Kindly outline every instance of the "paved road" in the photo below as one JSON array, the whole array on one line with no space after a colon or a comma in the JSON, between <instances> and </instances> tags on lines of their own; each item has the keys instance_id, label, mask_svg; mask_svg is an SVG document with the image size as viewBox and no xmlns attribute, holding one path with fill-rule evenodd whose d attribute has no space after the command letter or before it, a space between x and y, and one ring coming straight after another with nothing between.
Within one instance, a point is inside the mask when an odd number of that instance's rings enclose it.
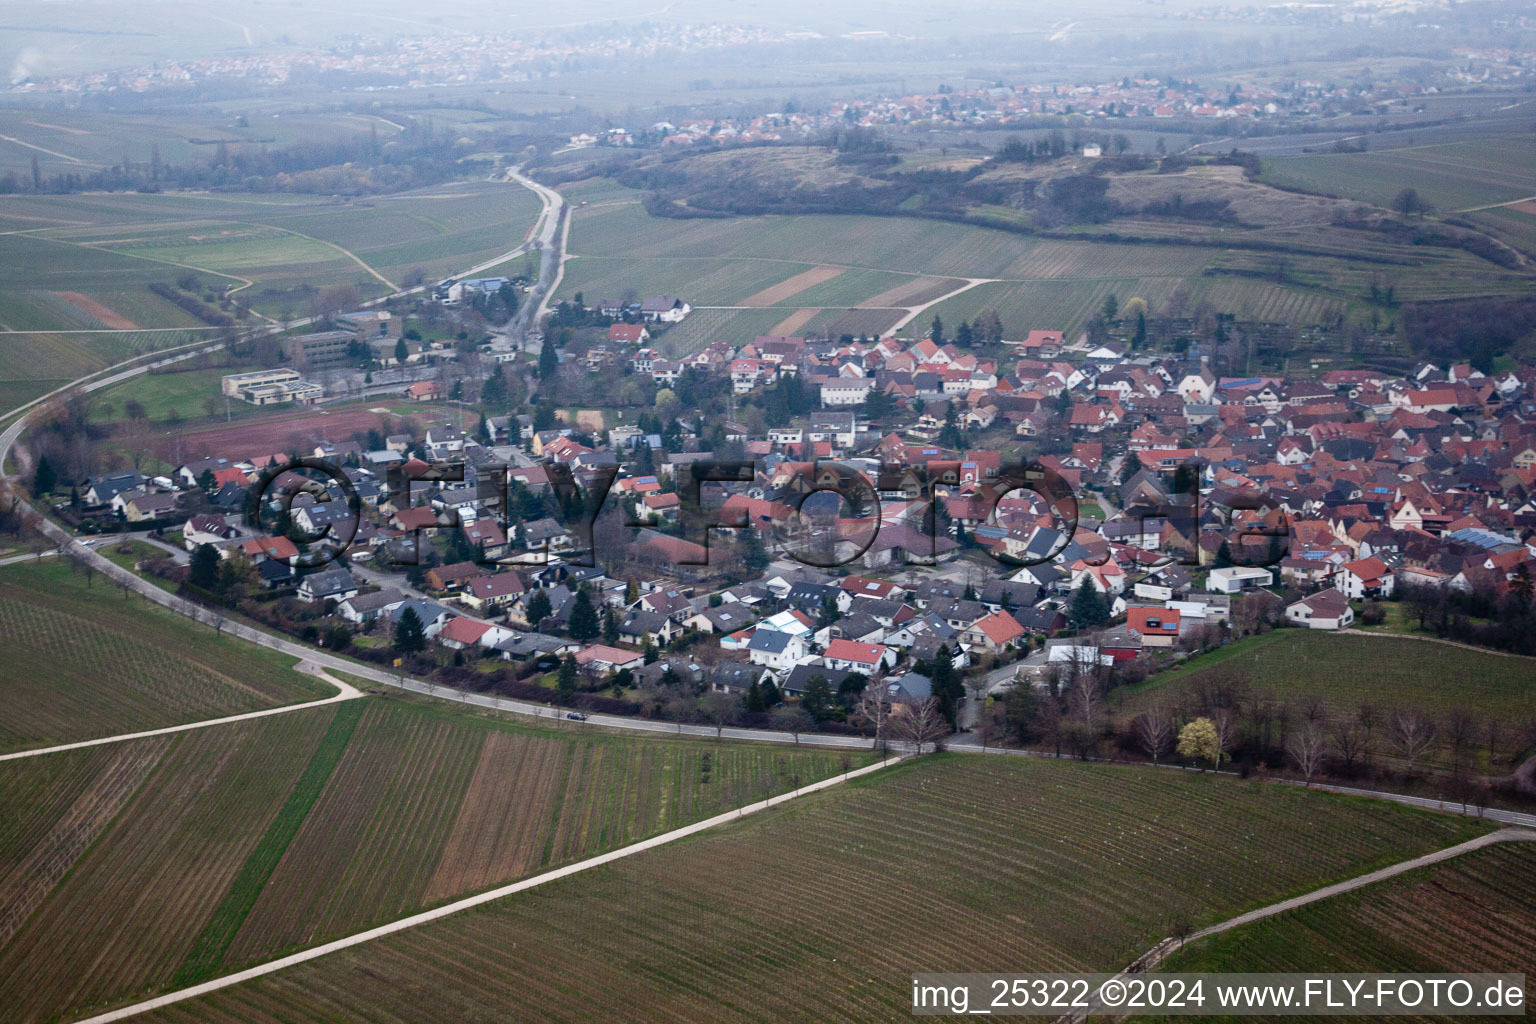
<instances>
[{"instance_id":1,"label":"paved road","mask_svg":"<svg viewBox=\"0 0 1536 1024\"><path fill-rule=\"evenodd\" d=\"M485 892L233 974L89 1018L78 1024L106 1024L258 978L332 953L441 919L564 878L678 841L805 795L838 785L848 780L879 771L901 759L894 758L811 784L794 791L751 804L607 853Z\"/></svg>"},{"instance_id":2,"label":"paved road","mask_svg":"<svg viewBox=\"0 0 1536 1024\"><path fill-rule=\"evenodd\" d=\"M296 667L299 671L314 675L337 688L338 692L329 698L297 704L293 704L215 719L199 721L128 734L121 734L0 755L0 762L39 756L72 750L194 730L313 708L367 696L363 692L320 668L308 663L302 663Z\"/></svg>"}]
</instances>

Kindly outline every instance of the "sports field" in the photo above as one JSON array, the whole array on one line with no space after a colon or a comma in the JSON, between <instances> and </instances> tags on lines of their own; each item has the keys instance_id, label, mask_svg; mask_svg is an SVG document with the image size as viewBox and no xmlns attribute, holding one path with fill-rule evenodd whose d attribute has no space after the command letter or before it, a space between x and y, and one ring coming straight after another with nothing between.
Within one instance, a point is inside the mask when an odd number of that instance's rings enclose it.
<instances>
[{"instance_id":1,"label":"sports field","mask_svg":"<svg viewBox=\"0 0 1536 1024\"><path fill-rule=\"evenodd\" d=\"M1197 925L1482 832L1480 823L1270 785L1179 773L1020 759L949 756L898 767L687 841L145 1016L146 1021L524 1019L587 1021L909 1020L911 975L918 971L1065 971L1119 968L1183 919Z\"/></svg>"},{"instance_id":2,"label":"sports field","mask_svg":"<svg viewBox=\"0 0 1536 1024\"><path fill-rule=\"evenodd\" d=\"M8 709L0 718L0 752L46 746L229 715L329 696L334 688L293 671L294 658L214 634L211 629L127 595L98 574L90 580L52 559L0 567L0 632L11 647L0 669L0 702Z\"/></svg>"},{"instance_id":3,"label":"sports field","mask_svg":"<svg viewBox=\"0 0 1536 1024\"><path fill-rule=\"evenodd\" d=\"M0 1022L65 1018L259 962L545 869L602 852L842 770L840 754L806 749L628 737L502 723L410 699L375 697L134 743L131 747L45 756L0 781ZM53 849L46 874L20 868ZM90 843L73 841L88 824Z\"/></svg>"}]
</instances>

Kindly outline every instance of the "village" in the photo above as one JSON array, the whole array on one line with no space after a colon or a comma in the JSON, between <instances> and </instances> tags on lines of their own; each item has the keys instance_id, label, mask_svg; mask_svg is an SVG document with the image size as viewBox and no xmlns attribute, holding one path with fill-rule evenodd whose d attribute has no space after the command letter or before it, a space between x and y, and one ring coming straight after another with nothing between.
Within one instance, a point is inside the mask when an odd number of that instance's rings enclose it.
<instances>
[{"instance_id":1,"label":"village","mask_svg":"<svg viewBox=\"0 0 1536 1024\"><path fill-rule=\"evenodd\" d=\"M544 408L410 434L321 441L292 453L229 451L185 462L166 478L125 471L89 479L74 495L86 528L126 531L177 551L146 566L253 616L373 660L457 670L506 666L517 690L569 706L694 718L707 712L738 722L789 710L822 728L849 727L872 694L896 711L933 698L955 730L1016 685L1058 689L1089 671L1111 684L1142 679L1190 654L1275 626L1341 631L1417 615L1450 628L1453 601L1529 601L1536 562L1536 369L1486 375L1466 365L1418 365L1405 377L1365 369L1329 371L1314 379L1216 378L1202 355L1171 357L1036 329L983 347L984 326L921 340L757 337L735 348L719 342L678 360L661 358L650 335L688 315L682 298L593 302L608 340L568 360L591 374L620 372L668 388L714 381L739 402L791 384L809 407L762 431L686 413L601 427ZM303 384L292 369L228 376L224 390L253 401ZM1054 491L1021 474L1015 441L1045 451L1024 468L1057 482ZM334 468L331 479L292 465L294 453ZM380 352L398 344L380 327Z\"/></svg>"}]
</instances>

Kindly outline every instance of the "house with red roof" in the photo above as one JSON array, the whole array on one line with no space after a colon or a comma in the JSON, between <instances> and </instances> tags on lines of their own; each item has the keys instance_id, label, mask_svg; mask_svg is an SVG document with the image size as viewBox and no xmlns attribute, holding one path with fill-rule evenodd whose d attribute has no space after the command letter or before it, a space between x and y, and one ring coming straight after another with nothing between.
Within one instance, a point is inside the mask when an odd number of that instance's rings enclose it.
<instances>
[{"instance_id":1,"label":"house with red roof","mask_svg":"<svg viewBox=\"0 0 1536 1024\"><path fill-rule=\"evenodd\" d=\"M620 323L609 326L608 341L632 344L644 344L649 340L650 336L646 326L642 324L629 324Z\"/></svg>"},{"instance_id":2,"label":"house with red roof","mask_svg":"<svg viewBox=\"0 0 1536 1024\"><path fill-rule=\"evenodd\" d=\"M829 643L823 655L823 660L827 667L842 671L855 672L870 676L895 666L896 656L893 649L880 644L862 643L837 637Z\"/></svg>"},{"instance_id":3,"label":"house with red roof","mask_svg":"<svg viewBox=\"0 0 1536 1024\"><path fill-rule=\"evenodd\" d=\"M1181 621L1179 610L1159 607L1132 607L1127 610L1127 626L1141 637L1142 647L1169 648L1175 646L1178 640Z\"/></svg>"},{"instance_id":4,"label":"house with red roof","mask_svg":"<svg viewBox=\"0 0 1536 1024\"><path fill-rule=\"evenodd\" d=\"M960 641L989 652L993 652L1014 646L1027 636L1027 631L1007 610L999 610L977 620L961 632Z\"/></svg>"},{"instance_id":5,"label":"house with red roof","mask_svg":"<svg viewBox=\"0 0 1536 1024\"><path fill-rule=\"evenodd\" d=\"M1394 574L1380 558L1371 557L1341 564L1333 575L1334 585L1350 599L1375 598L1385 598L1392 593L1395 580Z\"/></svg>"}]
</instances>

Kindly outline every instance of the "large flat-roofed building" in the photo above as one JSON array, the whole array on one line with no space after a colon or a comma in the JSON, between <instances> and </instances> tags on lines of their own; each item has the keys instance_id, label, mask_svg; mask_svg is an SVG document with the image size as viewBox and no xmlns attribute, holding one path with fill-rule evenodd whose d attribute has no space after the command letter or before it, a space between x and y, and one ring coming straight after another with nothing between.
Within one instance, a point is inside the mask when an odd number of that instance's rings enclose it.
<instances>
[{"instance_id":1,"label":"large flat-roofed building","mask_svg":"<svg viewBox=\"0 0 1536 1024\"><path fill-rule=\"evenodd\" d=\"M221 393L257 405L290 403L313 404L324 396L324 387L302 379L298 372L290 368L275 368L223 376L221 380Z\"/></svg>"},{"instance_id":2,"label":"large flat-roofed building","mask_svg":"<svg viewBox=\"0 0 1536 1024\"><path fill-rule=\"evenodd\" d=\"M345 364L351 360L350 351L358 336L351 330L337 330L305 334L291 340L289 346L290 356L303 365L314 366L331 366Z\"/></svg>"}]
</instances>

